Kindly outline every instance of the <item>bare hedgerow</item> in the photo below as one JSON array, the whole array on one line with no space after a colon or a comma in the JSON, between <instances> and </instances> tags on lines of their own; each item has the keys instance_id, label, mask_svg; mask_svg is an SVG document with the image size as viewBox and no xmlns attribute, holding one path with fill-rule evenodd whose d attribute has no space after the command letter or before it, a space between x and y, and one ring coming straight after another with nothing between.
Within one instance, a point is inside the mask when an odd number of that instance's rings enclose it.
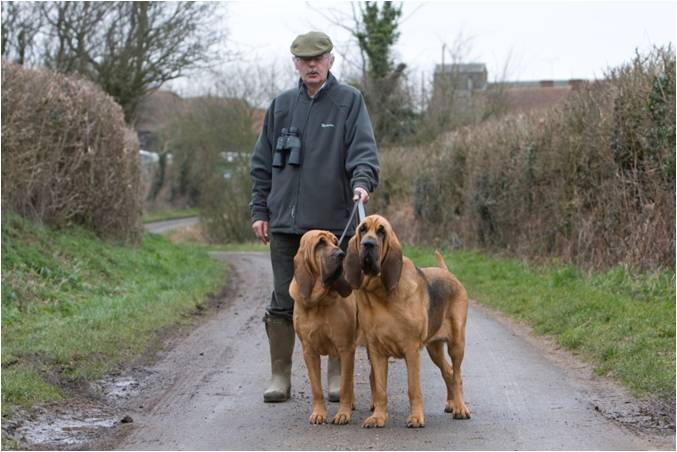
<instances>
[{"instance_id":1,"label":"bare hedgerow","mask_svg":"<svg viewBox=\"0 0 677 452\"><path fill-rule=\"evenodd\" d=\"M34 70L2 62L2 208L16 212L25 217L56 227L80 225L93 231L103 237L131 242L137 241L142 234L138 142L134 133L126 128L120 106L93 83L45 70Z\"/></svg>"},{"instance_id":2,"label":"bare hedgerow","mask_svg":"<svg viewBox=\"0 0 677 452\"><path fill-rule=\"evenodd\" d=\"M486 248L528 257L555 257L571 262L599 268L623 263L646 269L674 267L675 239L675 55L671 48L653 51L609 72L605 80L588 84L572 94L563 104L550 110L511 116L460 130L448 139L437 143L441 150L429 150L426 154L437 155L417 177L414 201L422 238L430 242Z\"/></svg>"}]
</instances>

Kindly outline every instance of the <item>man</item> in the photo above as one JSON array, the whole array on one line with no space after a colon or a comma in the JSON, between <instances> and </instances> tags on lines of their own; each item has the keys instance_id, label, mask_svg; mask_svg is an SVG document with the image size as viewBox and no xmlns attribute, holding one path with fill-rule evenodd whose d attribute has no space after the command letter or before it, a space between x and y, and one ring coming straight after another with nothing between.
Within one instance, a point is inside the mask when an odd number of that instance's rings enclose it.
<instances>
[{"instance_id":1,"label":"man","mask_svg":"<svg viewBox=\"0 0 677 452\"><path fill-rule=\"evenodd\" d=\"M298 249L301 235L311 229L329 230L339 236L348 222L353 205L357 200L368 201L369 195L377 186L379 170L378 155L372 127L362 95L358 90L338 82L330 72L334 59L332 42L325 33L310 32L296 37L291 46L294 64L300 76L298 87L287 91L275 98L269 108L251 160L252 198L250 205L252 227L257 238L266 245L269 241L274 281L274 289L264 320L269 341L272 373L270 386L264 392L264 402L281 402L290 398L291 380L291 364L295 335L292 322L293 302L288 290L293 274L293 257ZM340 368L336 360L330 359L328 369L329 401L339 401ZM355 234L353 224L347 234ZM343 240L344 251L348 240Z\"/></svg>"}]
</instances>

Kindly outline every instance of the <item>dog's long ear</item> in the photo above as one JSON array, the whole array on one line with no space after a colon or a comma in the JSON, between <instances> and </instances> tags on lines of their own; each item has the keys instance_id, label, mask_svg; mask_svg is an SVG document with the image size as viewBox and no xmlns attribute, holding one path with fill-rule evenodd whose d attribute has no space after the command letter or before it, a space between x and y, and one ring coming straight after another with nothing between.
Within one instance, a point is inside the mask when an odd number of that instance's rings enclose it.
<instances>
[{"instance_id":1,"label":"dog's long ear","mask_svg":"<svg viewBox=\"0 0 677 452\"><path fill-rule=\"evenodd\" d=\"M398 285L400 278L403 264L401 248L397 239L391 234L388 244L388 249L382 263L381 270L381 279L384 286L389 293Z\"/></svg>"},{"instance_id":2,"label":"dog's long ear","mask_svg":"<svg viewBox=\"0 0 677 452\"><path fill-rule=\"evenodd\" d=\"M352 292L352 288L349 283L345 280L343 276L340 276L337 280L332 286L332 289L336 290L343 298L348 297Z\"/></svg>"},{"instance_id":3,"label":"dog's long ear","mask_svg":"<svg viewBox=\"0 0 677 452\"><path fill-rule=\"evenodd\" d=\"M315 284L316 278L311 271L306 261L305 252L300 248L294 258L294 277L298 285L301 296L305 299L309 299Z\"/></svg>"},{"instance_id":4,"label":"dog's long ear","mask_svg":"<svg viewBox=\"0 0 677 452\"><path fill-rule=\"evenodd\" d=\"M351 239L348 245L347 254L344 260L343 265L344 273L346 281L355 289L359 289L362 284L363 275L359 255L358 244L359 238L356 233Z\"/></svg>"}]
</instances>

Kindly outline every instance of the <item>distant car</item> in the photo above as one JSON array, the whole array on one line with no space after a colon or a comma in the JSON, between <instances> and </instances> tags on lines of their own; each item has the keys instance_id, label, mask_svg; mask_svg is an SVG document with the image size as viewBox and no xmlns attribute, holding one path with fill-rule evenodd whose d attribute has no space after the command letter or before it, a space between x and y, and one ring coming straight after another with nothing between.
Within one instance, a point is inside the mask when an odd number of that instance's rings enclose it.
<instances>
[{"instance_id":1,"label":"distant car","mask_svg":"<svg viewBox=\"0 0 677 452\"><path fill-rule=\"evenodd\" d=\"M141 149L139 152L141 160L142 163L145 164L150 165L155 164L159 162L159 156L157 153Z\"/></svg>"}]
</instances>

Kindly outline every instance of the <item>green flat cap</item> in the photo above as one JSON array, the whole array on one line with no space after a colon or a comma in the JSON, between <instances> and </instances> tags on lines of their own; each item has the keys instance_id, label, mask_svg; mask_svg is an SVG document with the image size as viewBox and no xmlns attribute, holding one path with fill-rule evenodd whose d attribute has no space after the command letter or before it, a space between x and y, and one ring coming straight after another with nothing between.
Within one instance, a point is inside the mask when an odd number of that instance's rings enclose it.
<instances>
[{"instance_id":1,"label":"green flat cap","mask_svg":"<svg viewBox=\"0 0 677 452\"><path fill-rule=\"evenodd\" d=\"M315 57L330 52L333 48L333 44L329 36L322 32L313 31L297 36L291 45L291 53L297 57Z\"/></svg>"}]
</instances>

